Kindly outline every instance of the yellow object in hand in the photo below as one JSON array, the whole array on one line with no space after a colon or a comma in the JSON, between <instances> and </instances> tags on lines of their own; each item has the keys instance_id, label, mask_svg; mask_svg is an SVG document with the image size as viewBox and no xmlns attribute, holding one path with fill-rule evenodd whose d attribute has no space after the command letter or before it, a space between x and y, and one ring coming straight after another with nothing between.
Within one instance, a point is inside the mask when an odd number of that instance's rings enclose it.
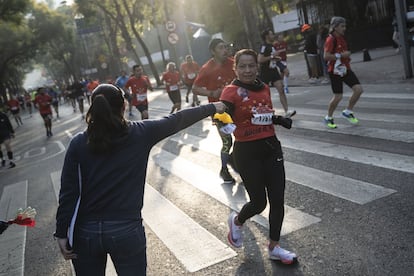
<instances>
[{"instance_id":1,"label":"yellow object in hand","mask_svg":"<svg viewBox=\"0 0 414 276\"><path fill-rule=\"evenodd\" d=\"M224 112L225 113L215 113L213 119L218 120L223 123L226 124L233 123L233 121L231 117L228 113Z\"/></svg>"}]
</instances>

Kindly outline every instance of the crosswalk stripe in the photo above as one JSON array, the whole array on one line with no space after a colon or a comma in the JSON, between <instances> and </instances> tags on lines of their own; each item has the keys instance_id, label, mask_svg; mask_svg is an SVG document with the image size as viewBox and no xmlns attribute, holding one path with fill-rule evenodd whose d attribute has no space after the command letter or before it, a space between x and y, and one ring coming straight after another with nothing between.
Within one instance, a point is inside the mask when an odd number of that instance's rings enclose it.
<instances>
[{"instance_id":1,"label":"crosswalk stripe","mask_svg":"<svg viewBox=\"0 0 414 276\"><path fill-rule=\"evenodd\" d=\"M237 253L219 240L204 228L194 221L149 185L145 187L144 207L143 212L144 220L151 229L164 243L189 272L194 272L237 255ZM200 248L200 242L204 245Z\"/></svg>"},{"instance_id":2,"label":"crosswalk stripe","mask_svg":"<svg viewBox=\"0 0 414 276\"><path fill-rule=\"evenodd\" d=\"M324 126L323 122L317 122L301 120L294 120L293 125L294 128L298 128L314 130L323 130L330 133L338 133L343 134L360 136L387 140L403 142L410 143L414 142L414 132L408 131L393 130L387 129L364 127L362 122L357 125L352 125L345 121L339 125L337 129L329 129ZM334 122L338 124L339 120Z\"/></svg>"},{"instance_id":3,"label":"crosswalk stripe","mask_svg":"<svg viewBox=\"0 0 414 276\"><path fill-rule=\"evenodd\" d=\"M365 101L364 99L364 95L362 95L357 105L358 108L375 108L383 110L385 105L386 105L386 109L390 109L409 110L414 110L414 104L409 101L405 101L405 102L402 101L397 103L395 102L386 102L388 103L384 104L384 101L380 101L376 102L371 100L369 101ZM328 102L326 99L321 99L317 98L319 99L309 101L306 103L310 104L315 105L320 105L327 106ZM344 97L343 101L347 100L345 96Z\"/></svg>"},{"instance_id":4,"label":"crosswalk stripe","mask_svg":"<svg viewBox=\"0 0 414 276\"><path fill-rule=\"evenodd\" d=\"M26 227L11 225L0 237L0 246L1 250L0 259L1 266L0 267L0 276L17 275L24 275L24 260L26 237ZM0 201L0 218L6 220L14 218L18 208L25 208L27 204L27 192L28 180L5 186Z\"/></svg>"},{"instance_id":5,"label":"crosswalk stripe","mask_svg":"<svg viewBox=\"0 0 414 276\"><path fill-rule=\"evenodd\" d=\"M382 114L374 113L367 113L356 111L356 116L360 119L362 125L366 121L388 122L395 123L401 123L408 124L408 130L413 132L414 128L414 124L413 117L408 115L402 115L388 114L380 113ZM313 116L320 117L321 122L327 113L327 110L320 109L302 108L298 109L297 108L298 116L303 116L301 115L309 116ZM343 116L340 114L342 110L338 108L334 115L335 116L339 118ZM296 118L292 119L295 123Z\"/></svg>"},{"instance_id":6,"label":"crosswalk stripe","mask_svg":"<svg viewBox=\"0 0 414 276\"><path fill-rule=\"evenodd\" d=\"M248 196L243 186L239 185L230 185L226 184L220 185L222 182L217 173L211 171L199 165L193 163L182 157L167 152L156 146L153 149L151 154L155 163L190 184L219 201L233 210L240 211L243 205L247 202ZM281 235L285 235L318 222L320 221L320 218L304 213L297 209L285 205L286 213ZM253 217L252 220L255 221L265 227L268 227L267 219L269 211L267 207L262 214Z\"/></svg>"},{"instance_id":7,"label":"crosswalk stripe","mask_svg":"<svg viewBox=\"0 0 414 276\"><path fill-rule=\"evenodd\" d=\"M287 179L292 182L341 198L362 205L382 197L387 196L396 192L396 190L386 188L376 185L346 177L300 165L289 162L285 162Z\"/></svg>"},{"instance_id":8,"label":"crosswalk stripe","mask_svg":"<svg viewBox=\"0 0 414 276\"><path fill-rule=\"evenodd\" d=\"M320 191L355 203L362 204L372 201L378 198L386 196L396 192L395 190L390 189L380 186L346 177L299 165L289 162L285 162L286 176L287 180L305 186L315 189ZM218 138L211 138L214 140L202 139L196 136L184 134L185 140L184 138L185 143L216 155L220 154L218 150L214 151L219 142L211 142ZM170 138L172 140L182 144L183 140L178 136L176 135ZM209 135L212 136L219 136L217 135Z\"/></svg>"},{"instance_id":9,"label":"crosswalk stripe","mask_svg":"<svg viewBox=\"0 0 414 276\"><path fill-rule=\"evenodd\" d=\"M414 157L403 155L358 148L341 145L339 145L323 142L314 141L309 139L305 139L292 136L285 137L281 135L279 138L282 142L282 147L306 152L330 157L379 167L411 173L414 173Z\"/></svg>"}]
</instances>

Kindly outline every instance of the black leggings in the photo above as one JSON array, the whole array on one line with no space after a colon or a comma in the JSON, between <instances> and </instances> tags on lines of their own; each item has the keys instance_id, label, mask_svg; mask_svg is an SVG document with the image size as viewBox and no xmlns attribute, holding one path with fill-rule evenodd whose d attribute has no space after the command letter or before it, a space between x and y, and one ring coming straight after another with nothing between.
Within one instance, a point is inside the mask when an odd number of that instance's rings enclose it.
<instances>
[{"instance_id":1,"label":"black leggings","mask_svg":"<svg viewBox=\"0 0 414 276\"><path fill-rule=\"evenodd\" d=\"M282 224L284 217L284 201L285 179L285 174L283 156L280 143L275 136L259 140L246 142L234 142L233 154L235 162L250 198L250 202L246 203L242 208L238 216L239 223L243 223L248 219L262 212L267 205L266 194L270 204L269 221L270 230L269 233L270 239L274 241L279 241Z\"/></svg>"}]
</instances>

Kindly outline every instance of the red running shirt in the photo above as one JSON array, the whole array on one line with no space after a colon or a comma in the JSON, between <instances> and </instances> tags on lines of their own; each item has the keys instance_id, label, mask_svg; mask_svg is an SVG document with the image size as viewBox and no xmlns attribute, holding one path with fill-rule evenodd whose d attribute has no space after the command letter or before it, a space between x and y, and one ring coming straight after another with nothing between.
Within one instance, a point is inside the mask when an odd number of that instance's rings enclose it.
<instances>
[{"instance_id":1,"label":"red running shirt","mask_svg":"<svg viewBox=\"0 0 414 276\"><path fill-rule=\"evenodd\" d=\"M232 103L235 107L233 116L232 117L233 121L237 128L234 132L235 140L242 142L262 139L274 136L275 132L274 126L271 118L273 114L273 108L271 99L270 88L266 85L261 91L250 91L244 88L234 85L230 85L225 87L221 95L220 100Z\"/></svg>"},{"instance_id":2,"label":"red running shirt","mask_svg":"<svg viewBox=\"0 0 414 276\"><path fill-rule=\"evenodd\" d=\"M52 97L47 94L38 94L35 98L34 103L38 105L39 113L43 115L44 114L51 114L52 112L51 107Z\"/></svg>"},{"instance_id":3,"label":"red running shirt","mask_svg":"<svg viewBox=\"0 0 414 276\"><path fill-rule=\"evenodd\" d=\"M182 63L180 67L181 75L182 73L184 83L188 85L192 85L199 71L199 65L195 62L190 63L184 62L186 63Z\"/></svg>"},{"instance_id":4,"label":"red running shirt","mask_svg":"<svg viewBox=\"0 0 414 276\"><path fill-rule=\"evenodd\" d=\"M324 52L332 53L333 54L338 53L342 53L349 50L348 49L347 44L345 38L342 36L327 35L329 36L326 39L324 48ZM341 63L345 65L349 70L350 68L350 58L341 58ZM328 61L328 72L333 72L335 63L335 61ZM336 46L334 50L334 48L336 42Z\"/></svg>"},{"instance_id":5,"label":"red running shirt","mask_svg":"<svg viewBox=\"0 0 414 276\"><path fill-rule=\"evenodd\" d=\"M125 88L131 92L131 103L133 106L144 105L148 105L147 94L147 92L148 88L152 88L149 80L147 76L143 75L138 78L134 76L130 77L126 83Z\"/></svg>"},{"instance_id":6,"label":"red running shirt","mask_svg":"<svg viewBox=\"0 0 414 276\"><path fill-rule=\"evenodd\" d=\"M280 56L281 60L286 62L287 60L287 43L284 41L276 41L273 46L274 47L276 51L282 51L277 55Z\"/></svg>"},{"instance_id":7,"label":"red running shirt","mask_svg":"<svg viewBox=\"0 0 414 276\"><path fill-rule=\"evenodd\" d=\"M163 80L166 84L166 91L168 92L180 90L179 89L180 75L178 71L172 71L174 72L169 71L165 71L167 72L164 72L162 78Z\"/></svg>"},{"instance_id":8,"label":"red running shirt","mask_svg":"<svg viewBox=\"0 0 414 276\"><path fill-rule=\"evenodd\" d=\"M194 83L195 86L207 88L205 89L209 90L216 90L224 87L232 82L236 77L233 68L234 60L231 58L227 58L223 64L216 63L213 59L211 59L201 67L199 74L196 79ZM215 98L208 97L209 102L214 102L219 100Z\"/></svg>"}]
</instances>

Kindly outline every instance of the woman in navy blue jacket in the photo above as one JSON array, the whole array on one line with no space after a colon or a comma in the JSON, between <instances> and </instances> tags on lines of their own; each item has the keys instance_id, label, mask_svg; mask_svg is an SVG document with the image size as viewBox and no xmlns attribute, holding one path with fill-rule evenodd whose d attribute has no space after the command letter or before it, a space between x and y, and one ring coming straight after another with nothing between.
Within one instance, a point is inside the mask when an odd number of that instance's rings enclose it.
<instances>
[{"instance_id":1,"label":"woman in navy blue jacket","mask_svg":"<svg viewBox=\"0 0 414 276\"><path fill-rule=\"evenodd\" d=\"M87 130L75 136L72 140L67 151L62 171L55 237L57 238L61 252L65 259L72 259L77 275L104 275L107 255L109 253L119 275L146 275L146 241L141 214L147 165L150 149L159 141L217 112L222 113L226 109L222 102L213 103L180 111L161 119L130 122L123 118L125 108L123 92L118 87L108 84L101 84L93 91L92 104L86 116ZM72 217L76 217L76 227L71 226ZM74 227L73 240L71 232Z\"/></svg>"}]
</instances>

